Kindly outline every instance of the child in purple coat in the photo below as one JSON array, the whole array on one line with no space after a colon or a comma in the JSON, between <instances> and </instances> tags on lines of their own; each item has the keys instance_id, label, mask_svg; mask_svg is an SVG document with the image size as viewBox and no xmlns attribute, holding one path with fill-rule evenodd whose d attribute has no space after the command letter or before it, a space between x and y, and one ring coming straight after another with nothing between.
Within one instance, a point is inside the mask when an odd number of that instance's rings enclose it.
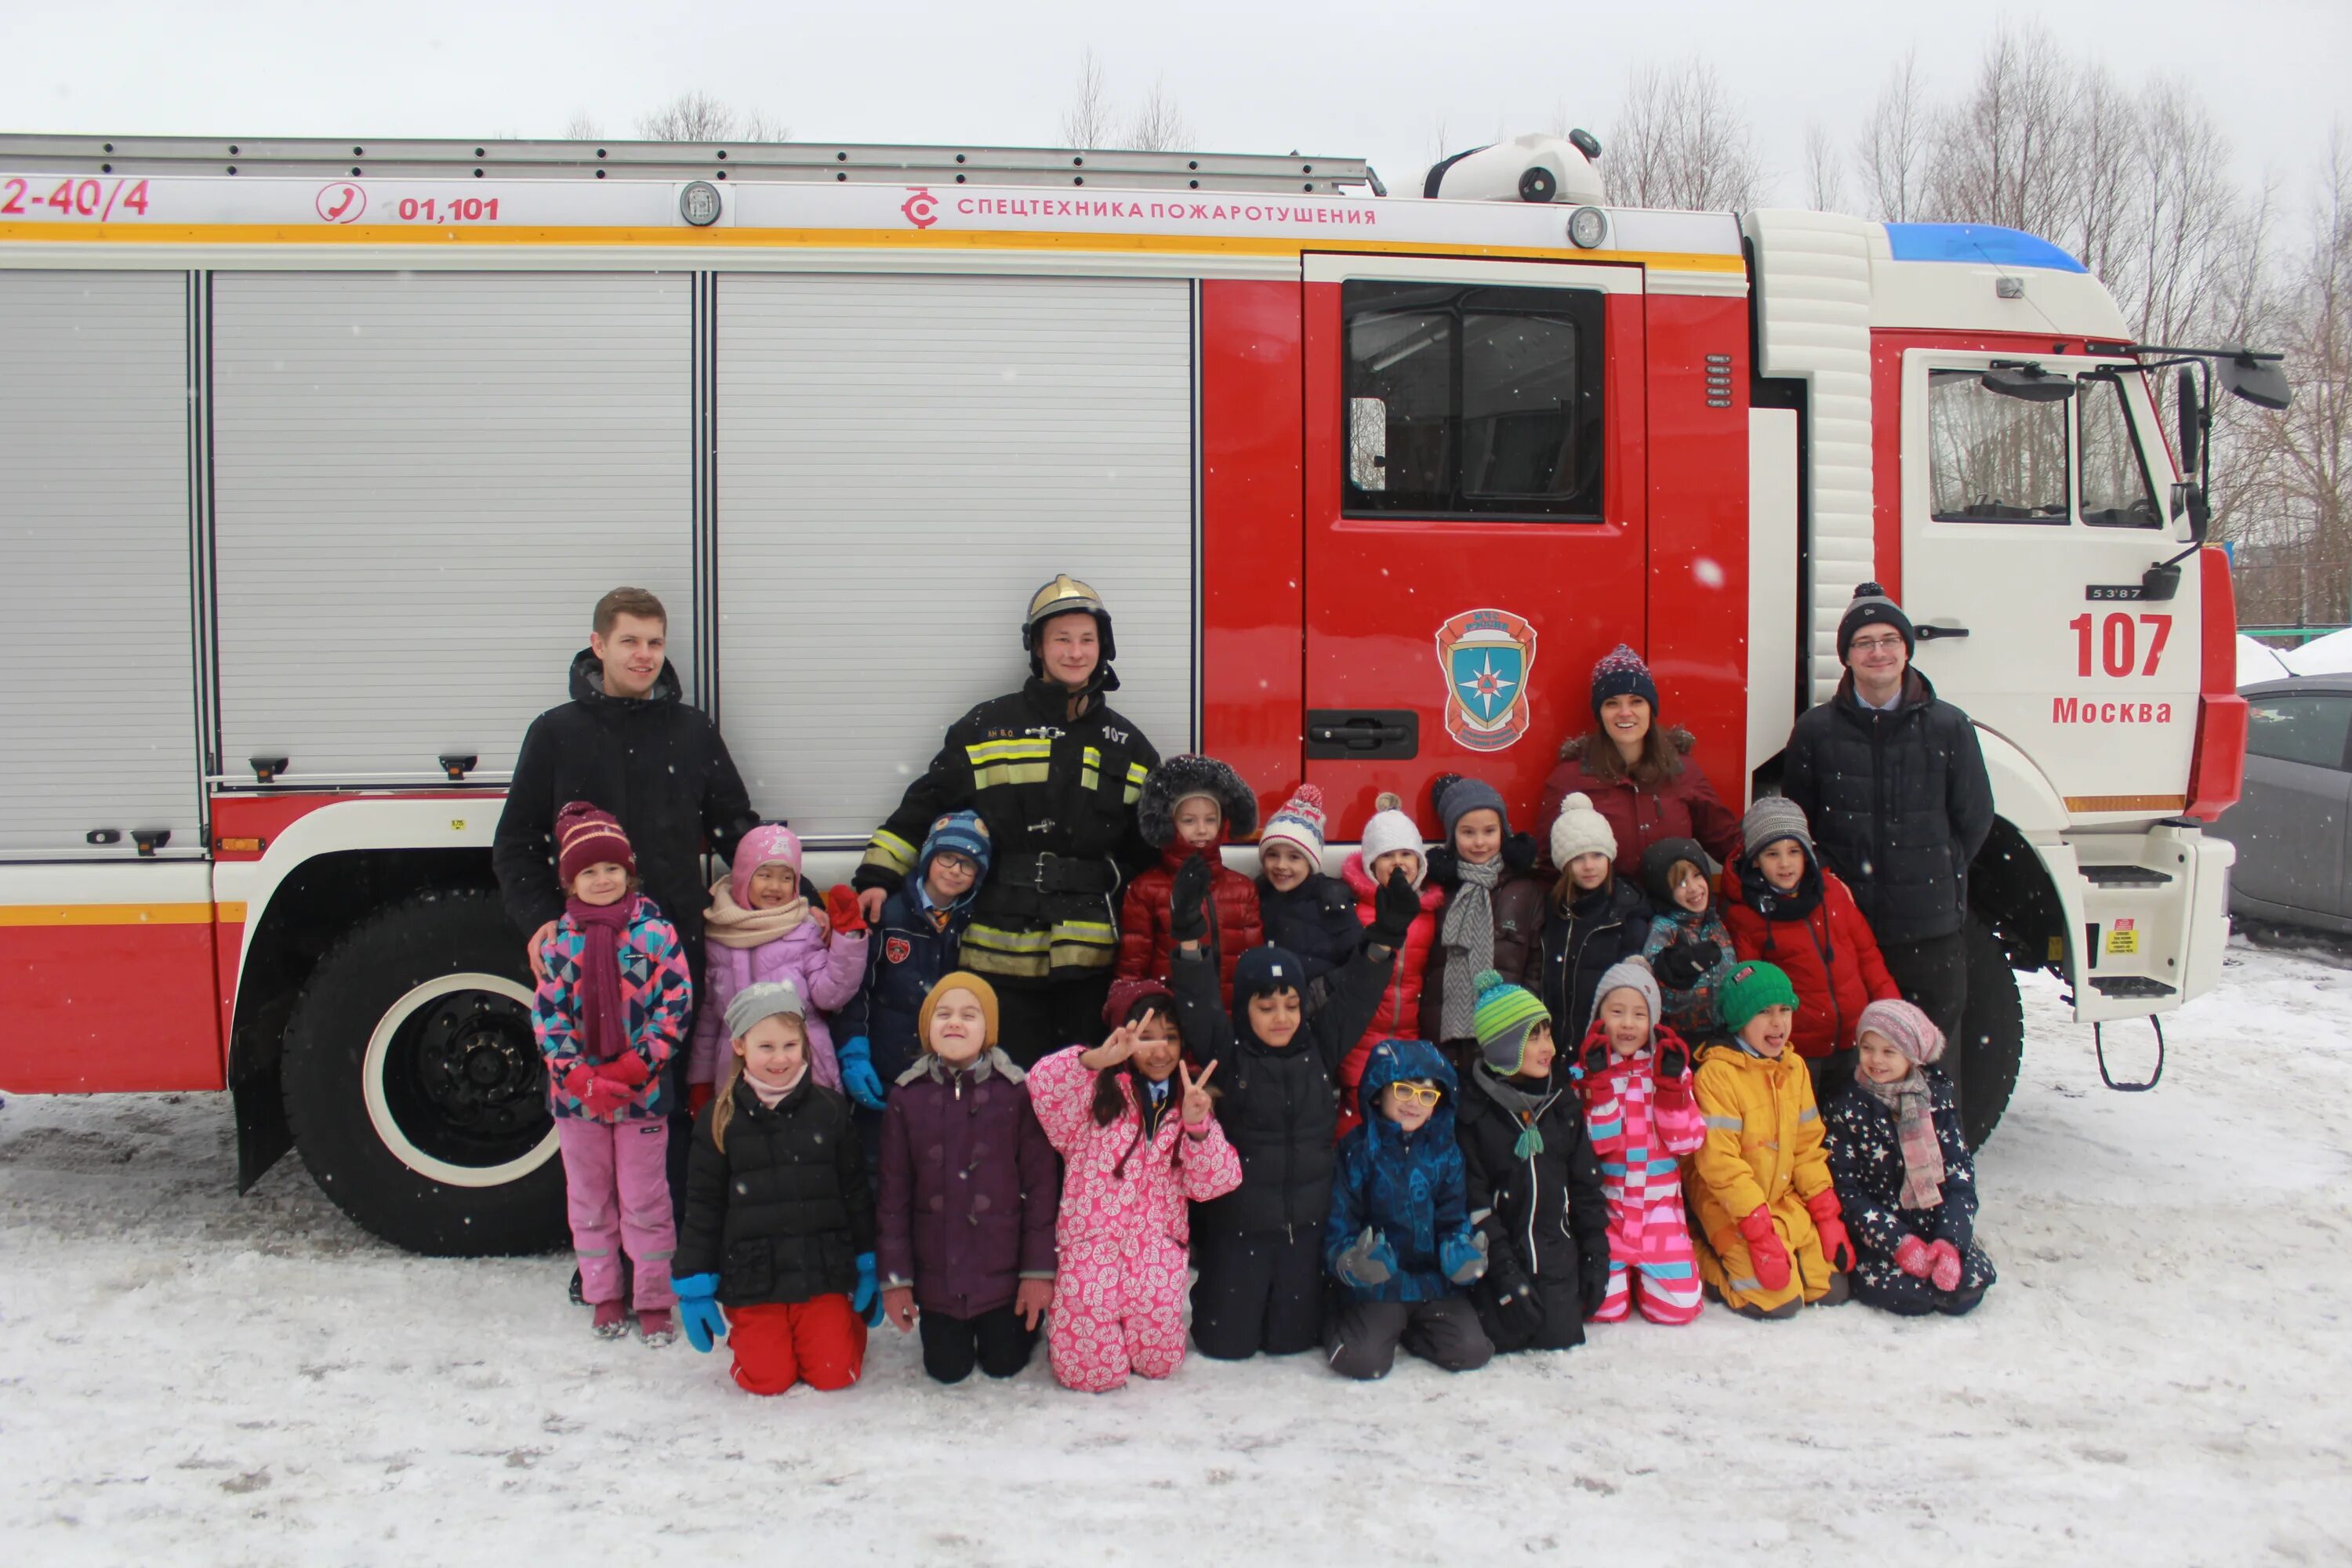
<instances>
[{"instance_id":1,"label":"child in purple coat","mask_svg":"<svg viewBox=\"0 0 2352 1568\"><path fill-rule=\"evenodd\" d=\"M940 979L921 1004L918 1026L927 1055L897 1080L882 1119L877 1254L885 1316L904 1333L919 1326L925 1370L941 1384L961 1383L976 1364L992 1378L1014 1376L1032 1358L1040 1317L1054 1302L1060 1166L1032 1107L1023 1071L997 1047L998 1008L993 988L977 975L957 971Z\"/></svg>"},{"instance_id":2,"label":"child in purple coat","mask_svg":"<svg viewBox=\"0 0 2352 1568\"><path fill-rule=\"evenodd\" d=\"M784 982L793 984L805 1002L810 1069L819 1085L839 1091L843 1082L832 1036L821 1013L842 1007L857 994L865 972L868 936L853 894L838 887L821 908L803 890L801 841L782 825L763 825L747 833L739 843L729 877L711 887L712 906L705 911L706 970L688 1065L689 1103L698 1114L725 1074L731 1048L722 1023L727 1006L736 994L756 984Z\"/></svg>"}]
</instances>

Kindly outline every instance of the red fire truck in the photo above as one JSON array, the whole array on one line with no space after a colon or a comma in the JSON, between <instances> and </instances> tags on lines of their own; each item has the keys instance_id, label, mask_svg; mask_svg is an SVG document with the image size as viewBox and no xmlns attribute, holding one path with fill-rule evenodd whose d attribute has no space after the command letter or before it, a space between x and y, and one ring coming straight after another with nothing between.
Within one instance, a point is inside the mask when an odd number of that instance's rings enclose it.
<instances>
[{"instance_id":1,"label":"red fire truck","mask_svg":"<svg viewBox=\"0 0 2352 1568\"><path fill-rule=\"evenodd\" d=\"M229 1089L245 1184L292 1147L351 1215L395 1242L446 1253L529 1247L561 1237L561 1203L520 940L496 901L488 847L526 722L556 700L596 595L623 582L661 593L685 689L719 720L760 808L806 836L820 884L840 877L950 719L1019 675L1018 606L1057 570L1096 584L1118 615L1123 707L1160 744L1228 758L1273 805L1303 777L1322 786L1344 841L1387 788L1420 803L1439 772L1477 773L1530 813L1561 738L1583 726L1590 666L1618 640L1641 649L1727 800L1769 790L1791 721L1835 684L1834 623L1859 581L1885 584L1924 630L1918 663L1979 724L2001 818L1972 876L1970 1124L1987 1130L2013 1086L2021 1040L2013 967L2053 971L2089 1022L2159 1015L2216 982L2231 849L2200 826L2236 796L2243 737L2229 580L2117 307L2063 251L1999 228L1608 207L1583 146L1533 137L1439 166L1423 198L1389 197L1349 160L865 147L278 142L0 138L0 578L26 668L0 698L13 774L0 798L0 1086L22 1091Z\"/></svg>"}]
</instances>

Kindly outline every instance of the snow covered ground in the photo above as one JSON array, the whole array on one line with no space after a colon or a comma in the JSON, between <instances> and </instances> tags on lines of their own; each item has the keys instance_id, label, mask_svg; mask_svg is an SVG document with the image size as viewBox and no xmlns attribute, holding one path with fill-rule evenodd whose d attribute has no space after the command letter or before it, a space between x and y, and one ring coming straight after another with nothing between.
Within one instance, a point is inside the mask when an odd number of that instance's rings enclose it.
<instances>
[{"instance_id":1,"label":"snow covered ground","mask_svg":"<svg viewBox=\"0 0 2352 1568\"><path fill-rule=\"evenodd\" d=\"M719 1356L593 1341L556 1258L453 1263L400 1255L353 1228L289 1160L245 1199L235 1197L226 1098L12 1099L0 1113L0 1535L9 1563L512 1563L526 1560L823 1563L1424 1562L2346 1562L2352 1535L2352 970L2311 955L2233 949L2224 987L2176 1018L2161 1089L2130 1097L2100 1087L2085 1028L2063 1022L2053 986L2028 993L2029 1055L2018 1097L1982 1159L1983 1236L2004 1277L1978 1313L1959 1321L1903 1322L1854 1305L1760 1326L1712 1309L1690 1328L1604 1327L1578 1352L1507 1359L1457 1379L1409 1361L1384 1384L1344 1386L1310 1357L1231 1366L1192 1360L1171 1382L1092 1398L1061 1393L1040 1360L1013 1385L931 1386L897 1334L878 1335L862 1386L756 1402L731 1388ZM2146 1030L2117 1030L2122 1071L2143 1060Z\"/></svg>"}]
</instances>

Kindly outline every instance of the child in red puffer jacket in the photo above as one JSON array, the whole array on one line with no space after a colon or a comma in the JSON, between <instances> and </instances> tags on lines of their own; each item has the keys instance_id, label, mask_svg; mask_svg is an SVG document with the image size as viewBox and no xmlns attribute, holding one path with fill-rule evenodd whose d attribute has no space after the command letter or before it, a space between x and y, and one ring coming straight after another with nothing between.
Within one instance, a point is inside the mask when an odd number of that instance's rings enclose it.
<instances>
[{"instance_id":1,"label":"child in red puffer jacket","mask_svg":"<svg viewBox=\"0 0 2352 1568\"><path fill-rule=\"evenodd\" d=\"M1219 848L1232 838L1245 838L1255 831L1259 818L1256 798L1229 765L1211 757L1181 753L1165 760L1146 776L1137 805L1139 826L1146 842L1161 852L1161 863L1138 875L1127 889L1120 910L1118 977L1165 980L1171 977L1175 942L1171 928L1171 899L1176 872L1193 855L1204 856L1214 867L1205 903L1208 932L1204 950L1217 961L1221 994L1229 1003L1233 973L1241 953L1266 940L1255 882L1223 865Z\"/></svg>"}]
</instances>

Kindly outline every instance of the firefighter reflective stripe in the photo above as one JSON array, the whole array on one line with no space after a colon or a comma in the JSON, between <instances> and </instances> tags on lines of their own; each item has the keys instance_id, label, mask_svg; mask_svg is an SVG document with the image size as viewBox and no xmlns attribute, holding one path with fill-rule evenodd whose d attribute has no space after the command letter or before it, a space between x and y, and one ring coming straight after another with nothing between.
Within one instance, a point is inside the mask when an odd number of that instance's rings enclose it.
<instances>
[{"instance_id":1,"label":"firefighter reflective stripe","mask_svg":"<svg viewBox=\"0 0 2352 1568\"><path fill-rule=\"evenodd\" d=\"M1091 745L1084 748L1082 755L1082 768L1080 777L1080 787L1083 792L1092 792L1098 788L1101 754L1098 748Z\"/></svg>"},{"instance_id":2,"label":"firefighter reflective stripe","mask_svg":"<svg viewBox=\"0 0 2352 1568\"><path fill-rule=\"evenodd\" d=\"M1819 1114L1817 1109L1809 1105L1801 1111L1798 1119L1801 1124L1806 1122L1819 1121Z\"/></svg>"},{"instance_id":3,"label":"firefighter reflective stripe","mask_svg":"<svg viewBox=\"0 0 2352 1568\"><path fill-rule=\"evenodd\" d=\"M1132 805L1137 802L1149 771L1142 763L1129 763L1123 801L1126 805Z\"/></svg>"},{"instance_id":4,"label":"firefighter reflective stripe","mask_svg":"<svg viewBox=\"0 0 2352 1568\"><path fill-rule=\"evenodd\" d=\"M973 743L966 748L976 791L1003 786L1045 783L1048 777L1052 742L1044 738L1017 738Z\"/></svg>"},{"instance_id":5,"label":"firefighter reflective stripe","mask_svg":"<svg viewBox=\"0 0 2352 1568\"><path fill-rule=\"evenodd\" d=\"M959 952L964 966L978 973L1042 978L1054 970L1106 968L1117 959L1117 929L1107 921L1057 921L1049 931L1016 931L975 921L965 931Z\"/></svg>"},{"instance_id":6,"label":"firefighter reflective stripe","mask_svg":"<svg viewBox=\"0 0 2352 1568\"><path fill-rule=\"evenodd\" d=\"M1737 1132L1744 1132L1745 1125L1743 1118L1707 1115L1703 1118L1706 1126L1712 1130Z\"/></svg>"},{"instance_id":7,"label":"firefighter reflective stripe","mask_svg":"<svg viewBox=\"0 0 2352 1568\"><path fill-rule=\"evenodd\" d=\"M912 869L918 850L905 839L886 830L877 829L870 839L861 864L875 866L897 875L903 876Z\"/></svg>"}]
</instances>

